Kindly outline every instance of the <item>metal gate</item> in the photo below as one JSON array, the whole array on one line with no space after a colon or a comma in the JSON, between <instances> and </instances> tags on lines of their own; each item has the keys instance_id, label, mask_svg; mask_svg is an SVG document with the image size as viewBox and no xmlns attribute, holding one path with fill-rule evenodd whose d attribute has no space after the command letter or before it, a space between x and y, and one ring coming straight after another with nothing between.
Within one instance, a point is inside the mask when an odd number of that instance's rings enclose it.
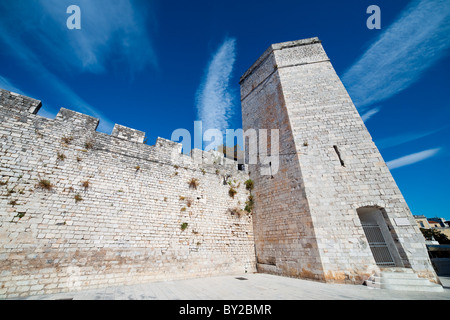
<instances>
[{"instance_id":1,"label":"metal gate","mask_svg":"<svg viewBox=\"0 0 450 320\"><path fill-rule=\"evenodd\" d=\"M362 226L367 239L369 243L370 248L374 257L376 264L382 266L395 266L395 263L389 250L380 228L377 224L373 224L363 223Z\"/></svg>"}]
</instances>

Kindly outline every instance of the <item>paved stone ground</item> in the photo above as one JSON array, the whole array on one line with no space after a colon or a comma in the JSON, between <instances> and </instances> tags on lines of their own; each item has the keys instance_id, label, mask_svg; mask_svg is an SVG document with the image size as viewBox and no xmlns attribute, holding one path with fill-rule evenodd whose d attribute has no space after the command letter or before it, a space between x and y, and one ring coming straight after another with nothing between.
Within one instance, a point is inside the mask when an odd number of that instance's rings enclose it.
<instances>
[{"instance_id":1,"label":"paved stone ground","mask_svg":"<svg viewBox=\"0 0 450 320\"><path fill-rule=\"evenodd\" d=\"M440 277L445 289L443 293L413 292L373 289L360 285L328 284L265 274L246 274L244 275L226 276L175 281L158 282L127 286L122 286L76 292L41 296L36 296L25 298L27 300L57 300L62 299L85 300L413 300L417 299L424 300L450 300L450 277ZM239 276L248 280L237 280Z\"/></svg>"}]
</instances>

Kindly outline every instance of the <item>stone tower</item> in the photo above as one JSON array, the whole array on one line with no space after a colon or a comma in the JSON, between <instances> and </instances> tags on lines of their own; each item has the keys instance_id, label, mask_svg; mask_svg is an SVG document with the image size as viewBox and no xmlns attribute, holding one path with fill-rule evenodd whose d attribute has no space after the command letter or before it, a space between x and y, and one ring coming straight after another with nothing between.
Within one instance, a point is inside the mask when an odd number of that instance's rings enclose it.
<instances>
[{"instance_id":1,"label":"stone tower","mask_svg":"<svg viewBox=\"0 0 450 320\"><path fill-rule=\"evenodd\" d=\"M430 262L424 240L402 195L347 92L336 73L318 38L275 44L269 47L241 78L241 97L244 132L250 129L279 129L279 168L274 175L261 175L261 165L249 165L250 174L255 183L254 232L258 271L288 276L331 282L361 283L371 275L389 268L399 271L407 269L434 282L439 282Z\"/></svg>"}]
</instances>

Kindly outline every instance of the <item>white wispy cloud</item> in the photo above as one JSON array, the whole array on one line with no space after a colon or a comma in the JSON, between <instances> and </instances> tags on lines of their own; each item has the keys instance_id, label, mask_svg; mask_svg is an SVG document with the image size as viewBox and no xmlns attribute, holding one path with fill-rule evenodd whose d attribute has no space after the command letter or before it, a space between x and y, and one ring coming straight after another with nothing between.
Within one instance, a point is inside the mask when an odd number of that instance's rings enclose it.
<instances>
[{"instance_id":1,"label":"white wispy cloud","mask_svg":"<svg viewBox=\"0 0 450 320\"><path fill-rule=\"evenodd\" d=\"M113 131L114 123L106 117L103 112L99 111L99 110L88 103L69 87L56 76L49 72L42 74L43 78L47 79L48 83L52 85L54 91L63 97L66 104L64 106L65 108L80 112L97 118L101 121L97 129L98 131L110 134ZM47 113L54 114L49 109Z\"/></svg>"},{"instance_id":2,"label":"white wispy cloud","mask_svg":"<svg viewBox=\"0 0 450 320\"><path fill-rule=\"evenodd\" d=\"M62 46L61 52L56 56L64 62L72 63L74 67L86 69L92 71L103 71L109 59L125 60L126 64L133 72L142 70L147 65L157 66L156 55L153 48L143 12L148 12L141 6L149 6L143 2L139 6L135 6L135 1L125 0L116 0L112 2L108 0L79 0L75 3L81 8L82 26L81 30L68 30L65 26L65 22L68 16L63 14L68 6L74 4L74 0L39 0L38 2L56 24L64 27L55 29L61 31L59 37L69 40L67 44ZM40 31L41 38L55 39L55 30L49 30L47 26ZM53 46L53 42L49 42L49 46Z\"/></svg>"},{"instance_id":3,"label":"white wispy cloud","mask_svg":"<svg viewBox=\"0 0 450 320\"><path fill-rule=\"evenodd\" d=\"M14 85L12 84L10 80L0 75L0 88L16 93L23 95L27 95L26 94Z\"/></svg>"},{"instance_id":4,"label":"white wispy cloud","mask_svg":"<svg viewBox=\"0 0 450 320\"><path fill-rule=\"evenodd\" d=\"M65 12L68 6L74 4L72 0L39 0L35 1L17 0L0 2L0 40L3 54L10 54L20 61L25 71L36 76L27 80L26 87L33 87L33 81L47 84L64 107L94 116L100 119L99 131L110 133L114 124L100 111L88 103L77 93L66 84L58 74L69 74L75 72L102 72L112 64L121 63L133 74L149 65L156 67L157 63L156 58L147 29L144 25L147 21L143 13L142 6L147 3L139 2L140 7L136 6L134 1L116 0L113 5L108 0L77 0L76 4L81 7L82 30L68 30L65 23L69 15ZM0 81L0 87L23 94L19 88L22 84L13 85L4 76ZM54 109L45 104L39 113L48 116L56 114Z\"/></svg>"},{"instance_id":5,"label":"white wispy cloud","mask_svg":"<svg viewBox=\"0 0 450 320\"><path fill-rule=\"evenodd\" d=\"M226 38L218 50L214 54L208 65L205 75L196 95L196 103L198 116L202 123L204 130L213 129L217 129L223 132L228 128L228 122L233 114L233 106L234 94L231 90L229 85L236 57L236 40L233 38Z\"/></svg>"},{"instance_id":6,"label":"white wispy cloud","mask_svg":"<svg viewBox=\"0 0 450 320\"><path fill-rule=\"evenodd\" d=\"M0 75L0 88L6 90L25 96L33 98L32 96L16 86L8 79ZM46 108L40 108L38 114L44 117L49 118L54 118L58 112L53 109L53 108L46 106Z\"/></svg>"},{"instance_id":7,"label":"white wispy cloud","mask_svg":"<svg viewBox=\"0 0 450 320\"><path fill-rule=\"evenodd\" d=\"M106 133L111 133L115 123L111 121L102 113L85 101L56 76L41 66L35 66L34 71L39 73L39 79L50 85L58 96L61 96L61 103L66 103L65 107L69 109L93 116L101 120L100 121L98 131ZM31 95L16 87L10 81L4 77L0 76L0 88L23 95L31 97ZM58 111L51 106L44 104L38 113L40 115L49 118L54 118ZM39 97L32 97L39 100Z\"/></svg>"},{"instance_id":8,"label":"white wispy cloud","mask_svg":"<svg viewBox=\"0 0 450 320\"><path fill-rule=\"evenodd\" d=\"M433 157L437 155L441 149L442 148L433 148L435 149L430 149L419 152L412 154L390 161L386 163L389 169L391 170L409 165L428 159Z\"/></svg>"},{"instance_id":9,"label":"white wispy cloud","mask_svg":"<svg viewBox=\"0 0 450 320\"><path fill-rule=\"evenodd\" d=\"M421 77L424 72L448 52L450 42L450 0L415 0L401 13L397 20L382 33L357 62L352 65L345 73L342 79L358 109L364 111L373 104L389 98L407 88Z\"/></svg>"},{"instance_id":10,"label":"white wispy cloud","mask_svg":"<svg viewBox=\"0 0 450 320\"><path fill-rule=\"evenodd\" d=\"M373 116L378 113L381 109L380 107L376 107L371 109L362 115L361 117L364 122L366 122Z\"/></svg>"},{"instance_id":11,"label":"white wispy cloud","mask_svg":"<svg viewBox=\"0 0 450 320\"><path fill-rule=\"evenodd\" d=\"M44 66L40 61L38 56L31 50L28 47L21 44L18 39L7 33L1 32L0 35L0 40L7 44L13 48L20 48L19 57L27 68L29 72L35 75L34 80L48 85L61 102L60 103L66 104L64 107L99 118L100 122L98 129L100 132L111 133L114 125L108 118L95 108L85 101L56 75ZM5 80L1 84L6 85L3 88L23 95L30 96L29 94L18 88L18 86L14 86L4 77L1 78ZM49 117L53 116L57 113L53 107L44 104L39 113L41 115ZM41 100L40 96L35 98Z\"/></svg>"},{"instance_id":12,"label":"white wispy cloud","mask_svg":"<svg viewBox=\"0 0 450 320\"><path fill-rule=\"evenodd\" d=\"M109 65L120 63L134 73L141 70L147 66L157 67L157 60L147 25L149 21L144 14L150 5L146 2L140 2L136 5L136 1L122 0L116 0L112 3L108 0L40 0L34 1L17 0L13 1L2 1L0 5L2 33L7 33L19 39L25 39L18 42L20 46L30 48L47 59L51 59L51 65L59 69L64 68L73 72L104 72ZM67 7L74 4L78 5L81 9L81 30L69 30L66 25L66 20L70 15L66 13Z\"/></svg>"},{"instance_id":13,"label":"white wispy cloud","mask_svg":"<svg viewBox=\"0 0 450 320\"><path fill-rule=\"evenodd\" d=\"M376 142L377 147L381 149L384 149L397 146L406 143L414 141L434 134L437 133L445 128L446 127L442 128L439 128L434 130L423 132L406 133L387 138L379 139Z\"/></svg>"}]
</instances>

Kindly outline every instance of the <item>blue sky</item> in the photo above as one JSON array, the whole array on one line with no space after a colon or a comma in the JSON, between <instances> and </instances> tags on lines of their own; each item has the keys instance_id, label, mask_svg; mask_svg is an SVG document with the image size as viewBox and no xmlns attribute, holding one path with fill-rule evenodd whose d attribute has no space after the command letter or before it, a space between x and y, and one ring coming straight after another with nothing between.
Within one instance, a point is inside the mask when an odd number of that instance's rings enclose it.
<instances>
[{"instance_id":1,"label":"blue sky","mask_svg":"<svg viewBox=\"0 0 450 320\"><path fill-rule=\"evenodd\" d=\"M0 0L0 87L33 97L43 101L42 116L54 117L61 106L101 118L99 131L110 133L116 123L147 132L148 144L154 144L158 136L170 139L173 131L179 128L194 130L194 121L201 120L206 127L241 129L239 78L267 48L269 44L319 36L337 72L348 90L413 213L450 218L447 200L450 196L449 141L450 103L448 97L450 78L450 2L446 0L304 1L242 1L229 0L225 1L65 0ZM381 8L381 30L370 30L366 27L367 7L374 4ZM81 30L68 30L66 8L77 4L81 9Z\"/></svg>"}]
</instances>

